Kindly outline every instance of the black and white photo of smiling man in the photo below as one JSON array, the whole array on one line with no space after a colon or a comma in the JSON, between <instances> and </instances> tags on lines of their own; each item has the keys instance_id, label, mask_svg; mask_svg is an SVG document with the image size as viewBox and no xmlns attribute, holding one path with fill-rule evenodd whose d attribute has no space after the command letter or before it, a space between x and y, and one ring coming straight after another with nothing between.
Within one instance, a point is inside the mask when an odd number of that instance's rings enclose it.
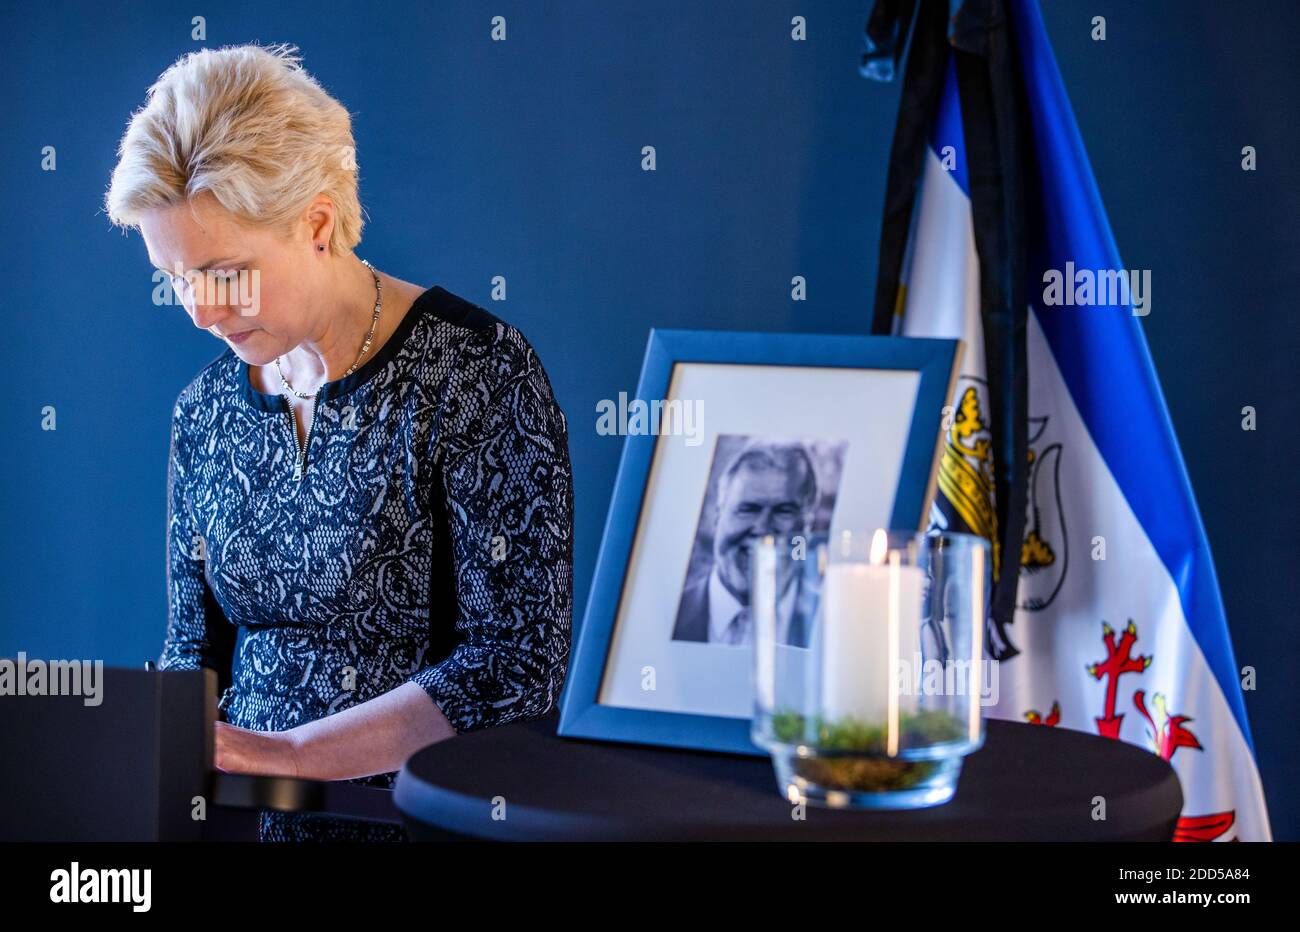
<instances>
[{"instance_id":1,"label":"black and white photo of smiling man","mask_svg":"<svg viewBox=\"0 0 1300 932\"><path fill-rule=\"evenodd\" d=\"M718 437L707 494L702 504L693 553L674 628L672 640L736 646L752 645L754 633L749 611L750 557L753 545L767 534L783 539L825 531L837 488L846 442L812 445L797 441L723 435ZM806 648L810 631L804 599L800 599L799 573L786 573L777 611L778 641Z\"/></svg>"}]
</instances>

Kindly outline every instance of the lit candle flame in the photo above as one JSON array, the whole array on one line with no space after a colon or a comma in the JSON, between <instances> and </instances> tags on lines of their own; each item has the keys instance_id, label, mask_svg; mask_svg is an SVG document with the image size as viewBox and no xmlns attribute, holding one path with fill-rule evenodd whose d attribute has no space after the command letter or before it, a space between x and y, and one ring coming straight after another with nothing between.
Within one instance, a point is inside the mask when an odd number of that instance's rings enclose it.
<instances>
[{"instance_id":1,"label":"lit candle flame","mask_svg":"<svg viewBox=\"0 0 1300 932\"><path fill-rule=\"evenodd\" d=\"M888 540L887 535L884 529L877 529L874 533L869 553L869 560L872 565L882 565L885 561L886 555L888 548Z\"/></svg>"}]
</instances>

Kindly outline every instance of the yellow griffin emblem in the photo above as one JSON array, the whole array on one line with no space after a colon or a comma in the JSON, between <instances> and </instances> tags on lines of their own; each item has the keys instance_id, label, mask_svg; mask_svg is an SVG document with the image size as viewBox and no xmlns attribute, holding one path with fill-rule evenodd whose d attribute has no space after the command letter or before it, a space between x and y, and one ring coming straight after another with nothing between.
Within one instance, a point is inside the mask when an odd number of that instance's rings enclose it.
<instances>
[{"instance_id":1,"label":"yellow griffin emblem","mask_svg":"<svg viewBox=\"0 0 1300 932\"><path fill-rule=\"evenodd\" d=\"M939 466L938 488L972 533L991 541L993 579L998 580L1000 564L1000 545L994 501L994 485L991 434L983 419L977 389L971 385L962 392ZM1022 544L1020 566L1031 571L1052 566L1057 559L1052 547L1040 537L1036 522L1031 522ZM1035 450L1029 449L1028 460L1031 473L1035 473Z\"/></svg>"}]
</instances>

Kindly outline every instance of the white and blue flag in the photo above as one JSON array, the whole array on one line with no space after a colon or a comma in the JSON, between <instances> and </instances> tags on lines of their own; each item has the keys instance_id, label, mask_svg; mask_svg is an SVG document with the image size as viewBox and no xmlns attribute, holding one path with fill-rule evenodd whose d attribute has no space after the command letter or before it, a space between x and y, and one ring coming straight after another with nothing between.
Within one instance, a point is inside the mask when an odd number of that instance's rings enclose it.
<instances>
[{"instance_id":1,"label":"white and blue flag","mask_svg":"<svg viewBox=\"0 0 1300 932\"><path fill-rule=\"evenodd\" d=\"M1153 308L1149 272L1127 269L1121 262L1038 8L1032 0L1009 2L1029 170L1023 176L1028 313L1024 325L1027 433L1026 513L1009 647L1000 663L998 700L991 717L1092 732L1149 748L1169 760L1180 778L1185 801L1175 840L1270 840L1270 830L1234 655L1208 543L1143 332L1142 319ZM950 56L921 176L893 329L908 336L960 337L967 345L941 466L933 522L997 539L992 428L975 229L957 73Z\"/></svg>"}]
</instances>

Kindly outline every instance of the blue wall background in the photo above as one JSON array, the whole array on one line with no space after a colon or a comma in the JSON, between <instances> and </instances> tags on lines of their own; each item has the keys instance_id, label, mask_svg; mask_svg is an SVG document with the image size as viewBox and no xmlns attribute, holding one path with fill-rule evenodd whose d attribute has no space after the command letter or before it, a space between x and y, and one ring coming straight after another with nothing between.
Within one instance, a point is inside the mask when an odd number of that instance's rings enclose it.
<instances>
[{"instance_id":1,"label":"blue wall background","mask_svg":"<svg viewBox=\"0 0 1300 932\"><path fill-rule=\"evenodd\" d=\"M873 288L880 210L898 89L864 81L855 70L870 1L469 3L379 3L225 3L208 9L206 44L289 41L301 46L308 69L354 113L368 226L360 253L394 275L468 296L520 327L536 346L570 419L577 485L576 616L581 619L621 443L595 434L595 402L633 389L650 326L826 332L865 331ZM1296 626L1296 443L1289 375L1299 348L1293 314L1299 204L1290 161L1300 149L1295 107L1297 7L1285 3L1195 1L1134 3L1046 2L1046 20L1126 265L1153 269L1153 312L1144 322L1210 535L1240 663L1258 668L1258 690L1246 694L1276 836L1300 838L1300 802L1286 775L1300 765L1291 683L1300 664ZM188 49L194 4L41 2L0 7L5 282L6 357L0 373L3 486L0 490L0 656L101 657L109 664L136 665L157 655L164 627L164 496L169 419L174 396L223 347L193 327L181 308L156 308L142 240L112 231L99 209L124 123L158 73ZM509 301L491 303L488 281L498 273L509 280ZM808 301L791 303L788 280L797 273L809 281ZM488 41L490 15L507 16L509 41ZM808 18L808 42L789 41L793 14ZM1240 171L1241 146L1258 148L1259 171ZM657 146L658 172L640 171L640 148ZM1089 39L1092 16L1108 17L1108 41ZM1259 430L1242 432L1240 408L1257 406ZM43 146L57 146L57 172L39 170ZM58 431L39 429L44 405L57 408Z\"/></svg>"}]
</instances>

